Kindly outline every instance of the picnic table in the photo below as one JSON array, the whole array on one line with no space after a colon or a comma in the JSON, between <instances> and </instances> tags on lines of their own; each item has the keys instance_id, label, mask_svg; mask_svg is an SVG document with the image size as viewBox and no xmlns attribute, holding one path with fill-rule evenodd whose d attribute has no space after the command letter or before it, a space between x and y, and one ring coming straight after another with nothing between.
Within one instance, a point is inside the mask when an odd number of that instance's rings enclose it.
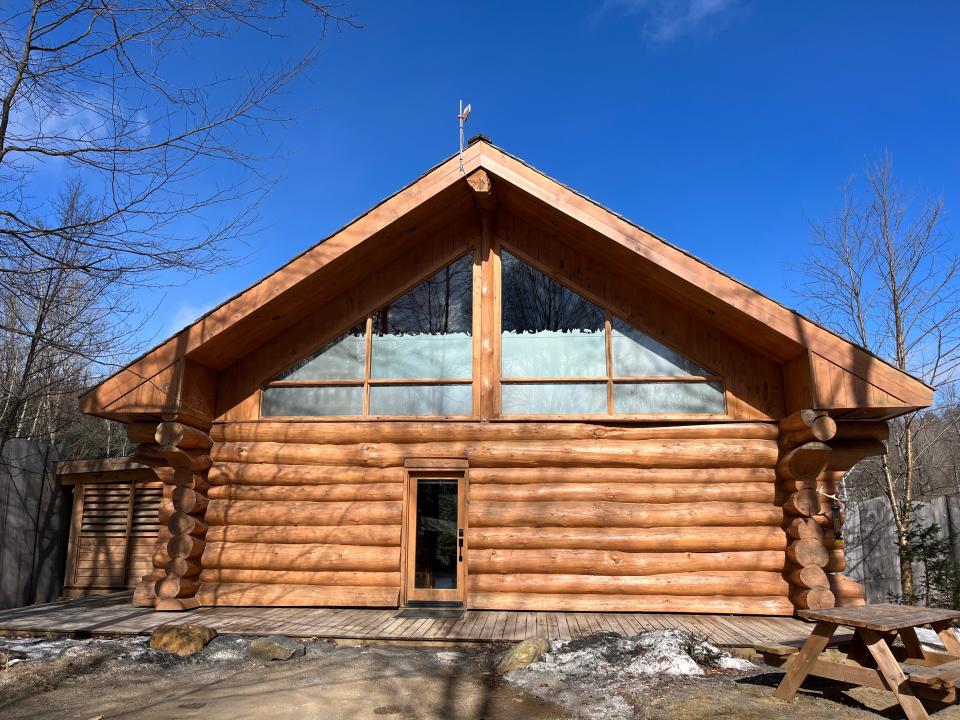
<instances>
[{"instance_id":1,"label":"picnic table","mask_svg":"<svg viewBox=\"0 0 960 720\"><path fill-rule=\"evenodd\" d=\"M920 698L943 704L957 703L960 681L960 642L952 630L952 622L960 618L959 611L886 604L855 607L799 611L800 616L817 623L803 646L780 645L760 646L758 650L768 663L786 668L786 673L773 695L786 700L791 699L809 675L857 685L890 690L910 720L923 720L929 717ZM922 647L915 628L929 626L938 634L946 652L936 652ZM841 652L824 655L824 651L832 648ZM840 627L849 629L837 634Z\"/></svg>"}]
</instances>

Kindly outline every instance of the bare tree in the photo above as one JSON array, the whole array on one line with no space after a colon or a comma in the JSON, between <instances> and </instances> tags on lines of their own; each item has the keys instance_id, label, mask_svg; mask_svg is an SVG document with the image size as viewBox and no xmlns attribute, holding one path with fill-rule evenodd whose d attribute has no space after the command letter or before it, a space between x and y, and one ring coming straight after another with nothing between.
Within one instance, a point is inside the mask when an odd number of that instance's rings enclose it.
<instances>
[{"instance_id":1,"label":"bare tree","mask_svg":"<svg viewBox=\"0 0 960 720\"><path fill-rule=\"evenodd\" d=\"M920 201L901 190L895 179L889 154L865 172L865 187L861 190L852 180L845 188L842 204L829 221L813 226L814 247L805 267L805 295L817 319L886 361L936 387L955 380L960 359L960 262L949 250L943 224L943 202L933 197ZM896 525L901 573L902 600L912 603L916 596L909 552L913 513L924 458L952 426L947 422L942 430L918 432L926 415L914 414L893 421L887 456L857 469L887 497Z\"/></svg>"},{"instance_id":2,"label":"bare tree","mask_svg":"<svg viewBox=\"0 0 960 720\"><path fill-rule=\"evenodd\" d=\"M256 151L256 133L266 139L269 127L283 120L271 102L313 59L317 46L285 59L278 41L278 64L230 78L186 61L190 54L256 35L277 39L285 24L315 17L318 39L329 25L354 25L335 5L313 0L290 3L255 0L36 0L7 4L0 12L0 297L3 387L0 391L0 444L12 435L47 435L65 417L53 408L66 391L74 394L97 373L120 362L132 307L117 287L169 281L169 271L203 272L230 259L229 242L250 229L255 203L269 183L262 175L262 162L273 150ZM219 169L235 180L223 185L204 180Z\"/></svg>"}]
</instances>

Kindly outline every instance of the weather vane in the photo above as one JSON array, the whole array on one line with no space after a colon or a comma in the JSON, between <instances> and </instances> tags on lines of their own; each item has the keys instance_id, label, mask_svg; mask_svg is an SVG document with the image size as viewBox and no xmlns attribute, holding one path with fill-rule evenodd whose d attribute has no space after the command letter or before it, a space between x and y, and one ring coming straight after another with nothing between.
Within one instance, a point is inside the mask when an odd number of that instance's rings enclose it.
<instances>
[{"instance_id":1,"label":"weather vane","mask_svg":"<svg viewBox=\"0 0 960 720\"><path fill-rule=\"evenodd\" d=\"M464 172L463 158L464 140L464 129L465 123L469 116L471 111L471 105L467 104L465 108L462 99L460 101L460 110L457 116L459 125L459 155L460 171L462 175Z\"/></svg>"}]
</instances>

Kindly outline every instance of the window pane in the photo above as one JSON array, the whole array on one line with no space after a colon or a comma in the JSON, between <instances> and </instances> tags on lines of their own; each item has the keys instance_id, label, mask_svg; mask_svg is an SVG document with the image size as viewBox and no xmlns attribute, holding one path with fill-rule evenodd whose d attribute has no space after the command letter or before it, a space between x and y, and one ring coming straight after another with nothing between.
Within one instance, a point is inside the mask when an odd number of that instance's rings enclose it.
<instances>
[{"instance_id":1,"label":"window pane","mask_svg":"<svg viewBox=\"0 0 960 720\"><path fill-rule=\"evenodd\" d=\"M605 383L535 383L510 383L502 385L502 415L552 415L585 414L607 414L607 392Z\"/></svg>"},{"instance_id":2,"label":"window pane","mask_svg":"<svg viewBox=\"0 0 960 720\"><path fill-rule=\"evenodd\" d=\"M472 374L472 282L473 270L472 255L467 255L448 266L395 301L379 310L373 317L373 337L371 378L470 378Z\"/></svg>"},{"instance_id":3,"label":"window pane","mask_svg":"<svg viewBox=\"0 0 960 720\"><path fill-rule=\"evenodd\" d=\"M358 416L362 414L363 387L326 386L324 387L268 387L263 390L262 416Z\"/></svg>"},{"instance_id":4,"label":"window pane","mask_svg":"<svg viewBox=\"0 0 960 720\"><path fill-rule=\"evenodd\" d=\"M507 253L502 252L502 377L602 377L606 375L604 328L604 314L601 309L542 273Z\"/></svg>"},{"instance_id":5,"label":"window pane","mask_svg":"<svg viewBox=\"0 0 960 720\"><path fill-rule=\"evenodd\" d=\"M373 335L371 378L402 378L406 379L425 378L470 378L472 374L472 339L469 333L453 333L441 335L420 334L408 335L395 334Z\"/></svg>"},{"instance_id":6,"label":"window pane","mask_svg":"<svg viewBox=\"0 0 960 720\"><path fill-rule=\"evenodd\" d=\"M417 483L416 543L414 576L416 588L452 589L457 587L458 527L458 481L419 479Z\"/></svg>"},{"instance_id":7,"label":"window pane","mask_svg":"<svg viewBox=\"0 0 960 720\"><path fill-rule=\"evenodd\" d=\"M361 324L333 341L312 356L303 360L287 370L276 379L285 380L340 380L363 379L364 369L365 337L365 326Z\"/></svg>"},{"instance_id":8,"label":"window pane","mask_svg":"<svg viewBox=\"0 0 960 720\"><path fill-rule=\"evenodd\" d=\"M690 414L711 413L722 414L725 410L724 405L723 384L718 382L698 382L694 383L672 382L657 382L655 383L615 383L614 388L614 406L616 414Z\"/></svg>"},{"instance_id":9,"label":"window pane","mask_svg":"<svg viewBox=\"0 0 960 720\"><path fill-rule=\"evenodd\" d=\"M617 318L612 318L612 343L613 375L618 376L665 376L688 375L708 375L708 372L683 356Z\"/></svg>"},{"instance_id":10,"label":"window pane","mask_svg":"<svg viewBox=\"0 0 960 720\"><path fill-rule=\"evenodd\" d=\"M375 385L370 387L370 415L420 416L424 415L435 416L449 415L460 416L470 416L472 411L472 390L469 384L457 385Z\"/></svg>"}]
</instances>

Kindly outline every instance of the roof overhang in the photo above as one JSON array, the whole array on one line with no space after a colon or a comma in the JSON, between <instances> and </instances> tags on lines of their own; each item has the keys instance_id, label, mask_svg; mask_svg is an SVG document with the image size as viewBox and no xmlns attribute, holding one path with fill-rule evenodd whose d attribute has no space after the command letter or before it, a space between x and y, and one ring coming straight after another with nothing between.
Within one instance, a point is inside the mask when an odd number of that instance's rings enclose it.
<instances>
[{"instance_id":1,"label":"roof overhang","mask_svg":"<svg viewBox=\"0 0 960 720\"><path fill-rule=\"evenodd\" d=\"M151 417L178 417L201 425L212 420L213 409L196 390L199 385L293 322L310 290L353 257L355 263L371 238L402 237L414 229L437 223L473 201L465 177L481 168L496 179L500 200L531 203L552 214L553 223L585 230L604 244L603 250L639 263L643 270L679 291L724 324L737 329L746 342L762 339L765 351L784 365L800 366L812 377L811 404L818 403L819 375L837 370L855 378L866 391L848 394L847 407L827 407L849 413L871 404L890 416L929 406L933 401L930 387L812 321L756 291L556 181L481 138L464 150L462 171L459 156L452 157L248 289L236 295L85 393L79 400L82 412L125 421ZM837 406L836 392L826 401Z\"/></svg>"}]
</instances>

